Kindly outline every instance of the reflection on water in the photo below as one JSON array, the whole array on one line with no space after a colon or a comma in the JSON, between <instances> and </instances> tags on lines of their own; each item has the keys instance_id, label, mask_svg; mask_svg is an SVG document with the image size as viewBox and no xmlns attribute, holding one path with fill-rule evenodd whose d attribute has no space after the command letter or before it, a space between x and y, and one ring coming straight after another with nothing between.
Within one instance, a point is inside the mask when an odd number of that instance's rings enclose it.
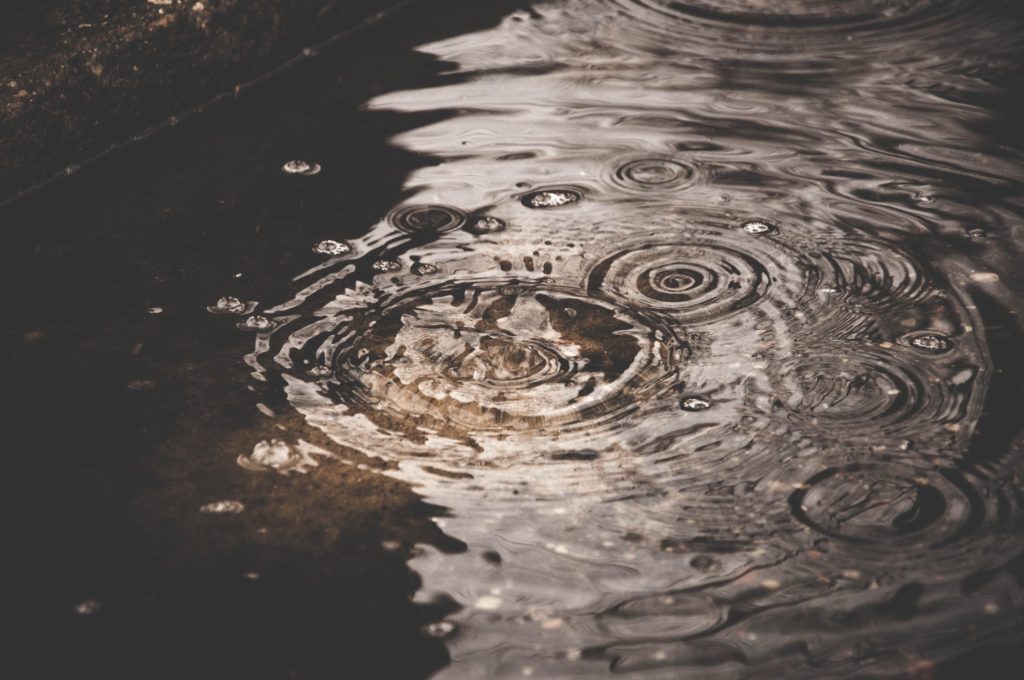
<instances>
[{"instance_id":1,"label":"reflection on water","mask_svg":"<svg viewBox=\"0 0 1024 680\"><path fill-rule=\"evenodd\" d=\"M996 0L772 0L567 0L512 14L496 28L421 47L452 64L460 77L444 85L382 95L370 107L407 113L457 109L457 114L400 134L395 144L441 160L408 178L409 198L359 238L315 247L330 258L298 278L295 298L246 319L239 327L258 332L253 376L285 391L291 406L338 445L384 459L428 500L449 510L438 525L470 547L458 556L425 549L411 564L425 579L419 599L452 598L462 609L428 631L447 640L453 661L440 677L589 676L609 671L641 678L903 676L989 643L1018 643L1022 592L1008 567L1020 551L1021 453L1011 435L1000 451L978 447L994 365L975 298L1010 300L1014 249L970 258L969 240L1020 228L1020 156L986 136L1000 123L983 107L1021 46ZM262 443L266 465L291 461L286 445Z\"/></svg>"}]
</instances>

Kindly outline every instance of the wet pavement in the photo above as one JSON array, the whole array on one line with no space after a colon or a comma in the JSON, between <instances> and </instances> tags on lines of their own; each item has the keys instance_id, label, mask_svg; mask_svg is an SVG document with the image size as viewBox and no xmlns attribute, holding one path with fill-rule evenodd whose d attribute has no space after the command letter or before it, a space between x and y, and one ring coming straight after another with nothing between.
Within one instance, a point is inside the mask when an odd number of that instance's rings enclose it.
<instances>
[{"instance_id":1,"label":"wet pavement","mask_svg":"<svg viewBox=\"0 0 1024 680\"><path fill-rule=\"evenodd\" d=\"M11 275L19 498L28 516L17 554L23 556L26 629L53 651L38 663L91 676L308 677L1011 678L1022 660L1024 593L1020 334L1024 145L1017 122L1024 22L1012 1L572 0L532 5L455 3L442 14L425 6L362 35L318 63L11 207L6 269Z\"/></svg>"}]
</instances>

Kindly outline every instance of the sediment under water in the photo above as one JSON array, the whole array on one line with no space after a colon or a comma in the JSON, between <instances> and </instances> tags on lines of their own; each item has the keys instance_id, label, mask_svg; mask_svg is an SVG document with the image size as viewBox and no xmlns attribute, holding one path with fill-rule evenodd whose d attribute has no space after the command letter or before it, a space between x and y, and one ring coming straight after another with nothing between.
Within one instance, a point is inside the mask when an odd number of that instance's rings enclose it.
<instances>
[{"instance_id":1,"label":"sediment under water","mask_svg":"<svg viewBox=\"0 0 1024 680\"><path fill-rule=\"evenodd\" d=\"M318 215L314 197L337 191L361 172L328 140L321 155L311 134L299 160L237 172L276 173L282 192L293 192L314 204L289 219L317 222L317 238L293 245L314 262L253 301L224 283L193 305L210 307L205 323L255 333L255 347L245 358L261 409L279 425L273 439L252 435L232 474L285 480L322 475L353 451L445 511L433 523L466 547L454 552L421 545L410 557L422 581L415 599L448 612L423 630L443 640L451 659L436 677L921 677L935 669L953 678L980 652L999 656L1021 644L1021 431L1009 406L1019 396L1020 263L1024 179L1019 133L1006 116L1024 47L1012 2L922 1L568 0L512 11L495 25L418 46L442 73L377 92L361 115L412 120L388 140L399 151L424 162L409 170L391 204L360 208L351 203ZM357 224L335 225L349 208L364 216Z\"/></svg>"}]
</instances>

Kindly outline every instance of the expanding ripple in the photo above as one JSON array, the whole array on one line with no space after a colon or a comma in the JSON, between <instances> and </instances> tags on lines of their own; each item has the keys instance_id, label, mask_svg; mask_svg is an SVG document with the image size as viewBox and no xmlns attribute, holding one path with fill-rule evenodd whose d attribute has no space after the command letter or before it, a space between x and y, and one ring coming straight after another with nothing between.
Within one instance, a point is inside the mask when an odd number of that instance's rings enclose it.
<instances>
[{"instance_id":1,"label":"expanding ripple","mask_svg":"<svg viewBox=\"0 0 1024 680\"><path fill-rule=\"evenodd\" d=\"M462 609L426 630L450 646L450 677L592 677L614 672L641 678L907 676L909 658L931 663L1000 640L1021 640L1014 626L1024 597L1007 567L1020 552L1020 454L971 448L986 435L982 406L995 374L971 286L998 291L1007 277L970 260L1019 220L1020 168L1011 153L976 132L993 123L985 108L1014 40L998 23L1002 1L760 0L576 0L514 13L495 28L422 48L458 71L444 82L383 96L370 107L429 116L393 140L412 155L444 159L415 170L403 189L419 203L397 206L343 254L304 273L295 298L241 323L259 334L249 362L260 379L282 388L294 409L339 446L378 457L446 514L437 523L469 548L457 556L426 550L411 562L425 582L420 598L451 597ZM322 461L270 442L238 461L249 469L317 473ZM996 75L985 81L988 49Z\"/></svg>"}]
</instances>

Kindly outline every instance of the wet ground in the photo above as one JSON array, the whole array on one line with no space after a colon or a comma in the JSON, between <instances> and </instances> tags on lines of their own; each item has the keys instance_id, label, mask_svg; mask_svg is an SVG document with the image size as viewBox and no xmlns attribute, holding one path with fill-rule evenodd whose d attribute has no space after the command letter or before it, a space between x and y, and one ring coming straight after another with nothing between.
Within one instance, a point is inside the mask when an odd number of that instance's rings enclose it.
<instances>
[{"instance_id":1,"label":"wet ground","mask_svg":"<svg viewBox=\"0 0 1024 680\"><path fill-rule=\"evenodd\" d=\"M19 620L35 645L38 677L300 677L961 678L1015 678L1024 659L1020 319L1024 160L1019 115L1024 22L1012 1L573 0L540 4L463 2L415 9L366 33L306 68L6 209L15 467Z\"/></svg>"}]
</instances>

